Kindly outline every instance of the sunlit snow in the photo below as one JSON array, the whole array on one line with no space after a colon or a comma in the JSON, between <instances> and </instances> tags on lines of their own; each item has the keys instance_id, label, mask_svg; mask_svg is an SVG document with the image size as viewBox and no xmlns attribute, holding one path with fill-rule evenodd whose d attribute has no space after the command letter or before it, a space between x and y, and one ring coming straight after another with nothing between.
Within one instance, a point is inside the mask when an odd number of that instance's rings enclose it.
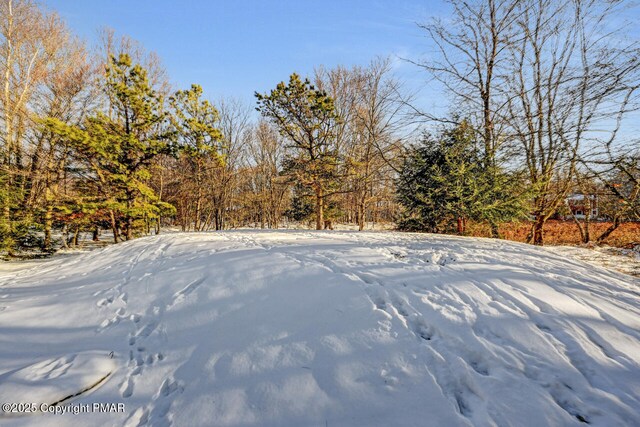
<instances>
[{"instance_id":1,"label":"sunlit snow","mask_svg":"<svg viewBox=\"0 0 640 427\"><path fill-rule=\"evenodd\" d=\"M511 242L415 234L299 231L269 232L239 232L172 234L141 239L0 273L0 397L51 403L82 390L110 372L104 381L63 404L125 403L126 411L55 415L47 414L0 418L0 425L183 426L445 426L640 425L640 286L639 279L572 260L548 250ZM12 393L19 381L20 394Z\"/></svg>"}]
</instances>

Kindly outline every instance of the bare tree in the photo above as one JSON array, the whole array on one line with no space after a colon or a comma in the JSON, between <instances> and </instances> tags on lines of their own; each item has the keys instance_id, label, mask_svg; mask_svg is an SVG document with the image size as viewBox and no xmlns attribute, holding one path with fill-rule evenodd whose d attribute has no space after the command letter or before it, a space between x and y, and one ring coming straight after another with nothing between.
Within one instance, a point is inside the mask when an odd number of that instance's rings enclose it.
<instances>
[{"instance_id":1,"label":"bare tree","mask_svg":"<svg viewBox=\"0 0 640 427\"><path fill-rule=\"evenodd\" d=\"M61 45L50 66L45 81L31 103L35 116L43 118L55 118L69 124L78 124L85 118L88 111L93 107L97 92L95 81L96 71L89 60L87 51L82 43L73 38ZM73 154L67 143L44 126L36 125L29 134L29 145L27 149L30 164L26 175L23 208L28 212L39 208L44 210L43 226L45 235L43 245L45 250L51 250L52 241L51 236L53 222L54 206L67 203L79 195L74 192L67 172L74 164ZM91 195L85 194L85 198Z\"/></svg>"},{"instance_id":2,"label":"bare tree","mask_svg":"<svg viewBox=\"0 0 640 427\"><path fill-rule=\"evenodd\" d=\"M632 109L631 94L637 86L639 64L637 44L626 42L621 31L608 28L612 17L619 16L626 6L623 2L611 2L600 0L482 0L473 1L451 0L453 19L448 21L435 20L421 27L427 30L438 52L434 59L420 64L451 94L457 108L452 120L426 115L431 119L444 121L470 118L484 147L484 166L488 169L505 163L513 168L523 163L533 195L531 213L534 219L529 237L530 243L543 244L544 224L563 204L572 186L579 154L596 139L595 131L610 123L618 121ZM615 139L618 127L614 125L610 135Z\"/></svg>"},{"instance_id":3,"label":"bare tree","mask_svg":"<svg viewBox=\"0 0 640 427\"><path fill-rule=\"evenodd\" d=\"M391 63L389 59L378 58L372 61L368 68L362 70L362 83L359 90L358 105L355 117L355 126L356 136L353 141L350 157L354 179L354 195L356 199L357 213L357 221L359 230L363 230L368 209L371 203L383 199L384 193L390 182L388 178L392 171L389 165L399 143L400 132L405 124L404 104L401 100L401 85L391 74Z\"/></svg>"},{"instance_id":4,"label":"bare tree","mask_svg":"<svg viewBox=\"0 0 640 427\"><path fill-rule=\"evenodd\" d=\"M599 185L600 189L598 204L600 212L608 217L611 221L611 225L595 240L599 244L606 239L626 220L640 221L640 140L626 144L614 153L610 145L605 143L604 152L590 153L581 157L581 164Z\"/></svg>"},{"instance_id":5,"label":"bare tree","mask_svg":"<svg viewBox=\"0 0 640 427\"><path fill-rule=\"evenodd\" d=\"M2 211L1 224L2 239L9 244L13 227L12 209L16 209L24 201L25 173L28 169L25 153L25 138L28 132L33 126L30 103L47 75L52 61L68 36L65 28L56 14L43 12L34 1L26 0L1 0L0 5L0 70L1 88L0 105L2 128L0 132L0 160L1 164L0 177L2 188L0 196L0 203Z\"/></svg>"},{"instance_id":6,"label":"bare tree","mask_svg":"<svg viewBox=\"0 0 640 427\"><path fill-rule=\"evenodd\" d=\"M237 182L241 173L239 169L246 155L246 148L251 138L251 127L250 116L251 108L238 99L221 99L216 104L220 114L219 128L223 136L221 149L222 165L216 168L211 169L209 177L210 195L213 205L213 210L210 214L209 223L213 223L215 230L227 228L230 210L234 209L233 200L238 188Z\"/></svg>"},{"instance_id":7,"label":"bare tree","mask_svg":"<svg viewBox=\"0 0 640 427\"><path fill-rule=\"evenodd\" d=\"M286 180L280 174L284 153L284 145L278 132L267 121L260 121L256 127L254 136L248 147L248 152L251 158L252 168L253 189L259 209L259 219L261 228L265 228L265 223L270 228L278 228L284 207L289 186Z\"/></svg>"},{"instance_id":8,"label":"bare tree","mask_svg":"<svg viewBox=\"0 0 640 427\"><path fill-rule=\"evenodd\" d=\"M368 212L371 205L382 198L394 179L389 179L392 169L389 164L401 136L401 131L406 123L406 97L398 80L393 76L390 58L376 58L366 67L355 66L349 69L341 66L331 69L319 68L316 72L316 86L325 91L333 98L337 113L340 118L336 132L337 148L343 163L343 186L337 194L343 194L342 201L349 210L349 219L358 223L359 230L363 230Z\"/></svg>"},{"instance_id":9,"label":"bare tree","mask_svg":"<svg viewBox=\"0 0 640 427\"><path fill-rule=\"evenodd\" d=\"M503 117L508 97L503 86L508 65L509 47L518 37L518 29L515 23L522 11L522 0L477 0L473 1L457 0L448 0L452 8L452 18L445 20L435 19L428 23L419 25L428 33L436 48L436 55L428 60L416 63L427 70L448 92L455 107L453 116L445 118L419 112L428 119L459 125L461 120L471 121L484 146L484 157L485 167L495 167L501 145L505 142Z\"/></svg>"},{"instance_id":10,"label":"bare tree","mask_svg":"<svg viewBox=\"0 0 640 427\"><path fill-rule=\"evenodd\" d=\"M535 194L531 211L535 218L528 241L540 245L544 242L544 225L563 203L572 184L579 152L587 145L596 128L617 117L620 111L627 111L629 88L633 81L637 81L640 64L637 59L635 46L621 46L617 39L618 33L606 31L607 19L620 10L618 4L596 0L533 0L520 3L517 24L523 37L510 45L512 71L508 83L509 92L507 121L513 138L520 144L530 183Z\"/></svg>"}]
</instances>

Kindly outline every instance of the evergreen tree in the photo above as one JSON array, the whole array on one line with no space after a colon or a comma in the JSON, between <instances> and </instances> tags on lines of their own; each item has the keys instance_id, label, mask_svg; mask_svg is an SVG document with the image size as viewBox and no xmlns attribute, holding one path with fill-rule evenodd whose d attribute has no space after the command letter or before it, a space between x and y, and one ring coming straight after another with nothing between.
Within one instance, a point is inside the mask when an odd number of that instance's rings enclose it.
<instances>
[{"instance_id":1,"label":"evergreen tree","mask_svg":"<svg viewBox=\"0 0 640 427\"><path fill-rule=\"evenodd\" d=\"M310 196L300 184L293 185L293 192L289 209L285 213L288 217L296 221L305 221L311 218L314 212L314 207L312 198Z\"/></svg>"},{"instance_id":2,"label":"evergreen tree","mask_svg":"<svg viewBox=\"0 0 640 427\"><path fill-rule=\"evenodd\" d=\"M494 166L486 166L482 160L482 153L477 142L474 138L475 134L467 122L463 121L458 127L445 130L435 139L426 134L419 146L411 148L402 168L397 183L398 200L405 208L405 215L399 222L400 229L439 232L456 230L460 235L465 232L467 220L489 223L494 230L499 223L521 217L526 212L523 193L517 191L519 178L514 174L508 174Z\"/></svg>"},{"instance_id":3,"label":"evergreen tree","mask_svg":"<svg viewBox=\"0 0 640 427\"><path fill-rule=\"evenodd\" d=\"M126 240L132 239L136 229L141 229L146 222L157 217L161 210L172 209L167 205L159 201L153 191L146 183L150 176L152 161L157 155L173 152L166 114L162 110L162 99L155 93L148 80L146 70L138 64L133 64L128 54L122 54L117 57L110 55L105 74L104 90L109 102L108 113L98 113L88 118L82 126L71 126L57 119L48 119L47 123L51 130L67 140L73 145L78 157L91 173L93 179L98 182L105 199L104 203L112 212L112 225L116 242L118 233L117 214L121 214Z\"/></svg>"},{"instance_id":4,"label":"evergreen tree","mask_svg":"<svg viewBox=\"0 0 640 427\"><path fill-rule=\"evenodd\" d=\"M271 121L290 144L293 154L286 158L286 171L299 183L313 192L315 196L315 209L316 229L321 230L324 225L324 210L326 199L332 192L336 184L338 161L338 155L335 146L335 125L339 120L335 108L333 99L324 92L316 89L310 83L308 79L303 80L295 73L290 76L288 85L282 82L268 94L255 94L258 101L257 109L263 116Z\"/></svg>"},{"instance_id":5,"label":"evergreen tree","mask_svg":"<svg viewBox=\"0 0 640 427\"><path fill-rule=\"evenodd\" d=\"M188 202L193 205L194 219L194 229L198 232L202 227L202 215L206 184L205 180L208 171L222 163L223 159L220 154L223 136L221 131L216 127L219 121L219 114L216 108L207 100L202 100L202 88L194 83L189 90L183 90L176 92L170 100L173 111L171 122L177 133L180 158L188 169L183 177L192 189Z\"/></svg>"}]
</instances>

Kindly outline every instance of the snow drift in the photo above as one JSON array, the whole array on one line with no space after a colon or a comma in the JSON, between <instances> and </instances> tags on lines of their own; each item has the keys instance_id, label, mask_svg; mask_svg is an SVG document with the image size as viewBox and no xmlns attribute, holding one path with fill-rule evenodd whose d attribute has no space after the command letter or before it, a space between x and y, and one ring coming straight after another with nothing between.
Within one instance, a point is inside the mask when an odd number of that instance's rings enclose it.
<instances>
[{"instance_id":1,"label":"snow drift","mask_svg":"<svg viewBox=\"0 0 640 427\"><path fill-rule=\"evenodd\" d=\"M500 241L398 233L312 232L240 232L176 234L145 238L76 256L55 259L25 270L0 273L0 397L26 399L25 392L34 403L51 403L74 388L81 392L64 404L125 403L126 411L28 415L0 414L0 425L306 426L545 425L640 425L640 295L637 279L555 255L553 250ZM105 381L86 391L84 386L109 373ZM18 379L21 383L19 396L10 394ZM88 366L96 366L97 372L86 372Z\"/></svg>"}]
</instances>

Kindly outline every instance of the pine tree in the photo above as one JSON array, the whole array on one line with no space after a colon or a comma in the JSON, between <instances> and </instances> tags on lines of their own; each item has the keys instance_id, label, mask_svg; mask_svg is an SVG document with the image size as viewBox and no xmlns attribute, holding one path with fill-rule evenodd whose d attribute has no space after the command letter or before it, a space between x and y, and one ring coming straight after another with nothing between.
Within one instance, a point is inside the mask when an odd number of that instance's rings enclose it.
<instances>
[{"instance_id":1,"label":"pine tree","mask_svg":"<svg viewBox=\"0 0 640 427\"><path fill-rule=\"evenodd\" d=\"M136 229L141 229L146 221L156 218L161 210L171 210L171 206L158 201L153 191L146 183L150 176L153 158L161 154L167 154L173 152L172 137L166 115L162 110L162 99L155 93L148 80L146 70L138 64L133 64L129 55L123 53L117 57L111 55L105 71L104 91L109 102L108 113L98 113L88 118L82 126L72 126L53 118L46 120L50 129L71 143L78 157L98 184L104 197L103 205L111 211L112 225L116 242L118 238L118 225L124 228L126 240L132 239ZM121 224L116 224L119 215L123 219Z\"/></svg>"},{"instance_id":2,"label":"pine tree","mask_svg":"<svg viewBox=\"0 0 640 427\"><path fill-rule=\"evenodd\" d=\"M202 216L206 175L211 169L222 164L223 159L220 153L222 146L223 133L216 127L219 121L219 114L216 108L207 100L202 100L202 88L194 83L189 90L183 90L176 92L170 101L173 111L171 122L177 133L180 158L188 167L183 178L192 190L189 202L193 204L194 220L194 229L197 231L202 229Z\"/></svg>"},{"instance_id":3,"label":"pine tree","mask_svg":"<svg viewBox=\"0 0 640 427\"><path fill-rule=\"evenodd\" d=\"M335 140L335 125L339 120L335 108L333 99L324 92L316 89L310 83L308 79L303 80L295 73L290 76L288 85L282 82L268 94L255 94L258 101L257 109L263 116L271 121L290 144L293 154L286 159L286 171L300 184L313 192L315 196L315 209L316 229L321 230L324 225L324 210L326 199L336 184L338 161L338 154L334 146Z\"/></svg>"}]
</instances>

